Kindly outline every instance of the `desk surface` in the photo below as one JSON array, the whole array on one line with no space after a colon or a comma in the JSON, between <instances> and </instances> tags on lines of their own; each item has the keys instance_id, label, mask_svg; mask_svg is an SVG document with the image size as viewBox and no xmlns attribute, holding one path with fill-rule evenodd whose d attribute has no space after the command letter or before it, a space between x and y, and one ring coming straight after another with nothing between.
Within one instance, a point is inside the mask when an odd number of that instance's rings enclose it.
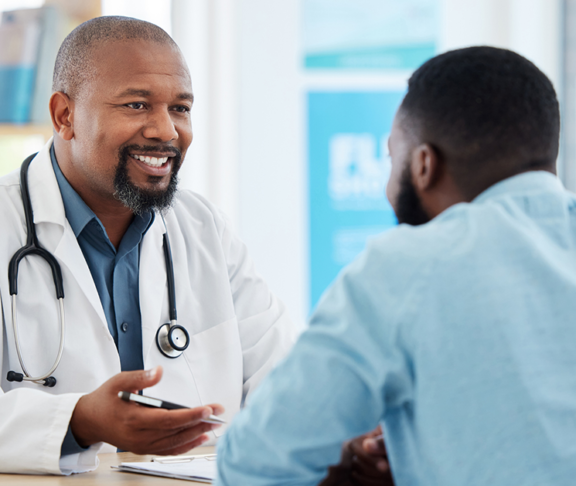
<instances>
[{"instance_id":1,"label":"desk surface","mask_svg":"<svg viewBox=\"0 0 576 486\"><path fill-rule=\"evenodd\" d=\"M4 485L33 486L68 486L119 485L126 486L147 485L151 486L156 485L203 485L207 484L193 481L188 481L121 472L111 469L111 466L118 465L122 462L139 462L150 461L153 456L141 456L130 453L109 453L107 454L99 454L100 464L96 470L88 473L65 476L49 476L15 475L0 474L0 484ZM186 454L205 454L214 452L214 447L200 447Z\"/></svg>"}]
</instances>

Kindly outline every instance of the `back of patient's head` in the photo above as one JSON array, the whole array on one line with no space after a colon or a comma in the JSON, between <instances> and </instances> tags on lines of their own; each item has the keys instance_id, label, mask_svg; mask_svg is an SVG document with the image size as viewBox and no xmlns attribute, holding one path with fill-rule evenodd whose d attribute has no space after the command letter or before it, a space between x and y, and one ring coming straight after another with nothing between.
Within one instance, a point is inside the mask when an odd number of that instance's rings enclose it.
<instances>
[{"instance_id":1,"label":"back of patient's head","mask_svg":"<svg viewBox=\"0 0 576 486\"><path fill-rule=\"evenodd\" d=\"M471 199L491 185L507 177L530 170L546 170L554 172L559 142L560 119L558 102L551 82L533 63L511 51L488 47L472 47L444 53L426 62L410 77L407 94L398 113L401 125L414 144L428 143L434 148L465 197Z\"/></svg>"},{"instance_id":2,"label":"back of patient's head","mask_svg":"<svg viewBox=\"0 0 576 486\"><path fill-rule=\"evenodd\" d=\"M177 49L177 45L169 35L161 28L154 24L134 18L118 16L106 16L95 18L85 22L73 30L64 40L57 55L53 77L53 92L60 91L65 93L72 98L76 97L87 83L96 75L93 64L93 54L107 43L127 41L145 41L169 45Z\"/></svg>"}]
</instances>

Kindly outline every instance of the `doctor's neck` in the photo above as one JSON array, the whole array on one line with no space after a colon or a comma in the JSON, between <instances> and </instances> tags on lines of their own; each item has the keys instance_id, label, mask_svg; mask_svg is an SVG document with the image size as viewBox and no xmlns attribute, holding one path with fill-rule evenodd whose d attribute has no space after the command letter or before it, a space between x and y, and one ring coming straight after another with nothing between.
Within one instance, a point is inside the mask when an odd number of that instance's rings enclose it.
<instances>
[{"instance_id":1,"label":"doctor's neck","mask_svg":"<svg viewBox=\"0 0 576 486\"><path fill-rule=\"evenodd\" d=\"M70 146L56 134L54 138L54 146L57 162L65 178L86 204L95 214L103 225L109 239L117 250L123 237L134 218L134 214L132 210L124 205L114 196L115 191L112 184L109 191L95 190L94 186L100 185L94 180L101 176L96 173L89 173L85 179L77 176L88 169L93 164L83 160L73 161L70 152Z\"/></svg>"}]
</instances>

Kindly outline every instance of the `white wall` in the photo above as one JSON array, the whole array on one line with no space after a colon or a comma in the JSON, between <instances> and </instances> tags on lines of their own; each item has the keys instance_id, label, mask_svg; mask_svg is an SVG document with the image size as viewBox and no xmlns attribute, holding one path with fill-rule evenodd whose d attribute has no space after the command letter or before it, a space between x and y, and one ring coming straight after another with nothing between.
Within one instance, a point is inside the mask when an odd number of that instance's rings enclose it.
<instances>
[{"instance_id":1,"label":"white wall","mask_svg":"<svg viewBox=\"0 0 576 486\"><path fill-rule=\"evenodd\" d=\"M442 6L440 47L442 51L473 45L491 45L511 49L523 55L535 63L553 82L558 90L560 86L561 72L562 22L561 16L562 0L441 0Z\"/></svg>"},{"instance_id":2,"label":"white wall","mask_svg":"<svg viewBox=\"0 0 576 486\"><path fill-rule=\"evenodd\" d=\"M259 268L274 290L287 305L293 317L303 323L307 313L308 280L307 275L307 223L306 208L307 202L304 94L300 66L300 13L298 1L271 2L267 0L244 0L239 11L239 53L240 145L239 174L240 232Z\"/></svg>"}]
</instances>

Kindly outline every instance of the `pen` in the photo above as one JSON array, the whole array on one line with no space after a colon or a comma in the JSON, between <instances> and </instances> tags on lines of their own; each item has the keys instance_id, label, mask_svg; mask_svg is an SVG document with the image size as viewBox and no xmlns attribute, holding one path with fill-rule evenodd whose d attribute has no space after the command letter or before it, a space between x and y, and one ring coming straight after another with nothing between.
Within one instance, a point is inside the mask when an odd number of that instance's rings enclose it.
<instances>
[{"instance_id":1,"label":"pen","mask_svg":"<svg viewBox=\"0 0 576 486\"><path fill-rule=\"evenodd\" d=\"M123 391L118 393L119 398L125 401L130 401L138 403L142 405L154 408L160 408L172 410L175 409L182 409L191 408L154 398ZM208 418L200 420L203 422L213 424L225 424L226 422L222 419L212 414Z\"/></svg>"}]
</instances>

